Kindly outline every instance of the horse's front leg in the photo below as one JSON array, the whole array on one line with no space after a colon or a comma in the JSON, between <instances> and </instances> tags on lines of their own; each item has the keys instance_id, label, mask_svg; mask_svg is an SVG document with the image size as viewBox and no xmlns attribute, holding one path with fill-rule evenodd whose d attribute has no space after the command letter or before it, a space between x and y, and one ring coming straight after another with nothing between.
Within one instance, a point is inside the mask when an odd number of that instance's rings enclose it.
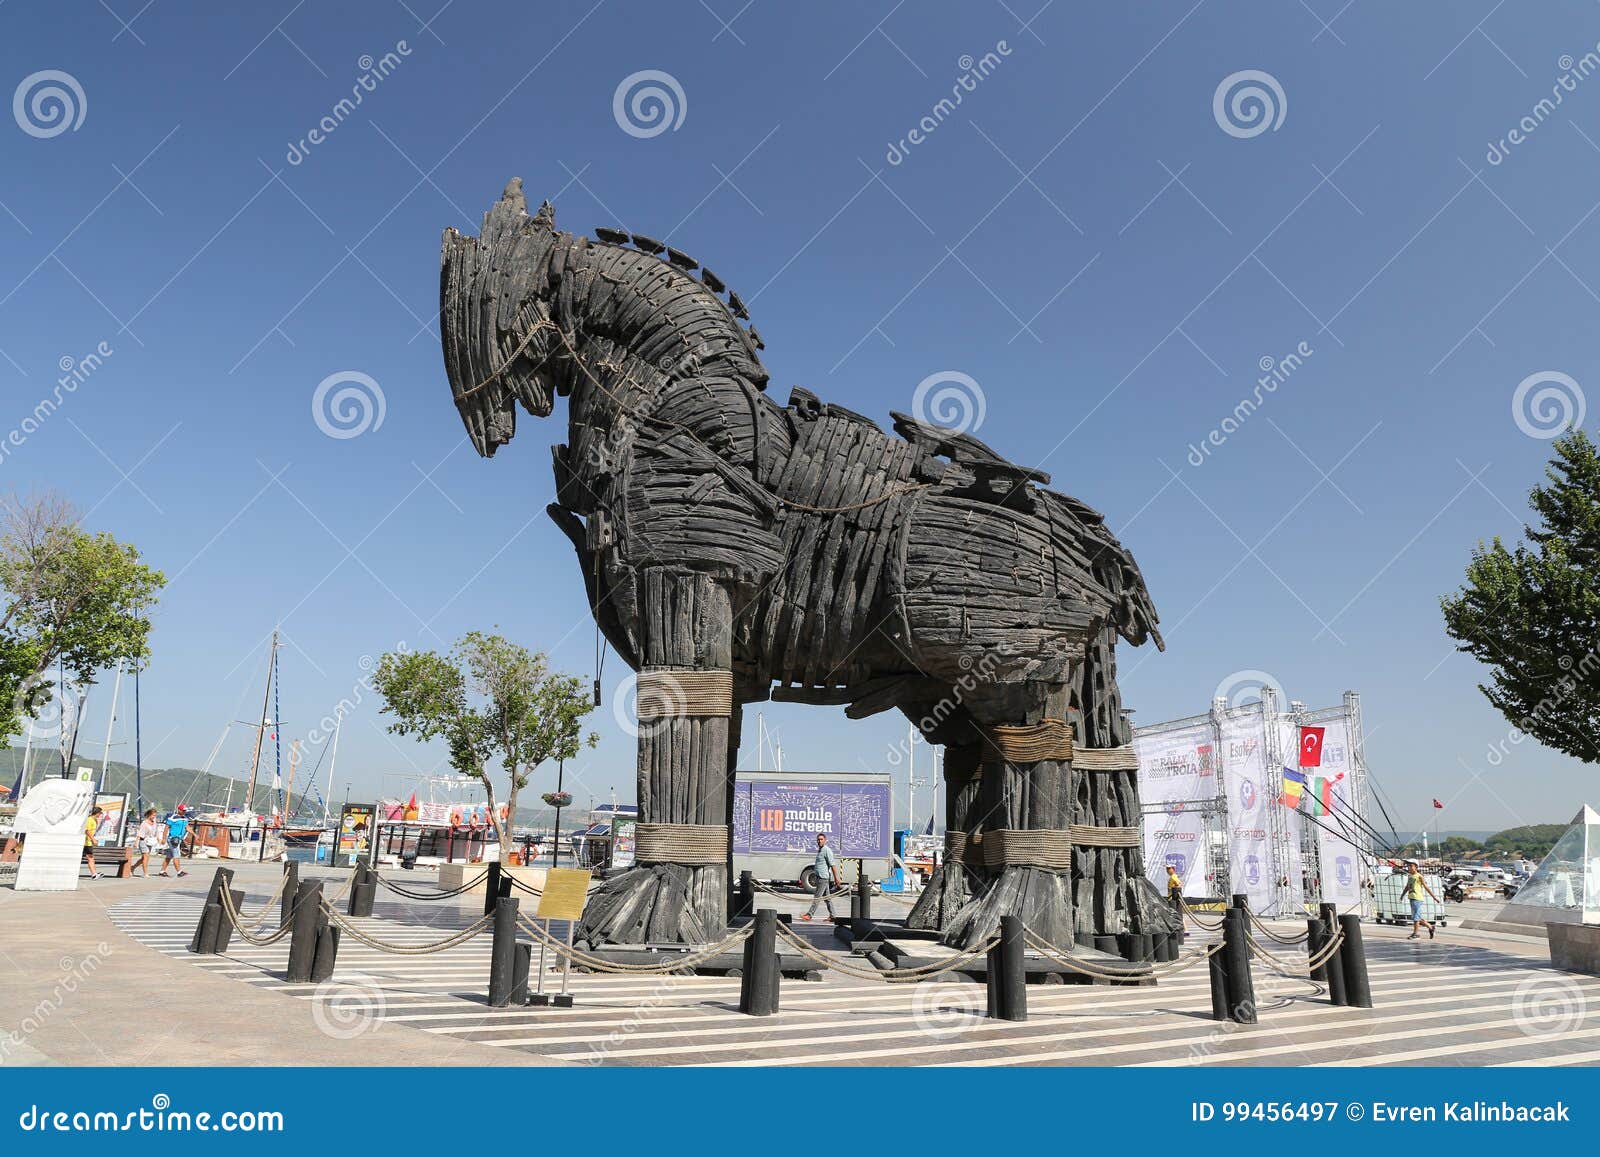
<instances>
[{"instance_id":1,"label":"horse's front leg","mask_svg":"<svg viewBox=\"0 0 1600 1157\"><path fill-rule=\"evenodd\" d=\"M730 734L732 713L732 617L729 593L711 575L660 567L639 572L641 667L638 673L638 866L609 881L591 899L578 935L591 943L710 943L721 939L727 925L731 783Z\"/></svg>"}]
</instances>

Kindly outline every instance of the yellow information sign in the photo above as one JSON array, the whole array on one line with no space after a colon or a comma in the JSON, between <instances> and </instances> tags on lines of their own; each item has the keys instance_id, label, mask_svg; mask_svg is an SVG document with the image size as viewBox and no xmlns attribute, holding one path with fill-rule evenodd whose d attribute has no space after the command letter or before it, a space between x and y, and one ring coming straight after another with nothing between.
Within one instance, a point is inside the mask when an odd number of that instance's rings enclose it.
<instances>
[{"instance_id":1,"label":"yellow information sign","mask_svg":"<svg viewBox=\"0 0 1600 1157\"><path fill-rule=\"evenodd\" d=\"M582 918L592 873L585 869L551 868L547 872L536 915L537 919L576 920Z\"/></svg>"}]
</instances>

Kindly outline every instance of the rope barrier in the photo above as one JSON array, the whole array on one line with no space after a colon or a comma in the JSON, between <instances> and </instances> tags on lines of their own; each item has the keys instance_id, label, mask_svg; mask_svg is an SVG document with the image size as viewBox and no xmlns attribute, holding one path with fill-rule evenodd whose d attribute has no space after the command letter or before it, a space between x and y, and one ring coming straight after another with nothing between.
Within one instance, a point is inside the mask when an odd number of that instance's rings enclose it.
<instances>
[{"instance_id":1,"label":"rope barrier","mask_svg":"<svg viewBox=\"0 0 1600 1157\"><path fill-rule=\"evenodd\" d=\"M698 965L725 953L748 938L754 930L749 926L739 929L718 943L675 958L666 962L647 964L630 964L608 960L568 945L552 935L528 918L519 914L517 924L557 955L573 964L599 972L632 975L669 975Z\"/></svg>"},{"instance_id":2,"label":"rope barrier","mask_svg":"<svg viewBox=\"0 0 1600 1157\"><path fill-rule=\"evenodd\" d=\"M1172 975L1185 970L1209 958L1223 948L1220 941L1193 955L1173 962L1164 962L1165 967L1149 963L1143 971L1136 973L1120 972L1103 969L1065 951L1025 929L1024 934L1026 943L1041 954L1073 970L1097 979L1116 980L1155 978Z\"/></svg>"},{"instance_id":3,"label":"rope barrier","mask_svg":"<svg viewBox=\"0 0 1600 1157\"><path fill-rule=\"evenodd\" d=\"M493 919L493 913L487 914L459 932L438 942L422 945L399 944L380 940L368 934L339 914L328 902L324 901L322 907L332 922L357 940L378 950L395 954L417 956L433 954L470 941L489 927Z\"/></svg>"},{"instance_id":4,"label":"rope barrier","mask_svg":"<svg viewBox=\"0 0 1600 1157\"><path fill-rule=\"evenodd\" d=\"M228 918L234 929L246 942L259 947L269 946L278 943L292 932L292 921L293 907L291 907L290 919L286 919L278 930L265 936L256 936L253 930L257 925L245 926L241 921L239 913L233 907L231 892L225 888L217 891L223 913Z\"/></svg>"},{"instance_id":5,"label":"rope barrier","mask_svg":"<svg viewBox=\"0 0 1600 1157\"><path fill-rule=\"evenodd\" d=\"M1182 907L1184 914L1203 930L1214 932L1221 932L1224 920L1220 919L1214 924L1208 923L1200 917L1199 912L1191 907L1186 901L1182 901Z\"/></svg>"},{"instance_id":6,"label":"rope barrier","mask_svg":"<svg viewBox=\"0 0 1600 1157\"><path fill-rule=\"evenodd\" d=\"M511 887L537 898L543 895L542 890L536 889L529 885L517 879L515 874L502 874L502 880L509 881Z\"/></svg>"},{"instance_id":7,"label":"rope barrier","mask_svg":"<svg viewBox=\"0 0 1600 1157\"><path fill-rule=\"evenodd\" d=\"M938 962L906 969L858 969L843 965L842 958L822 953L787 926L780 923L776 931L791 943L802 956L826 968L860 979L897 983L917 982L961 968L973 959L986 953L1000 942L998 936L975 948Z\"/></svg>"},{"instance_id":8,"label":"rope barrier","mask_svg":"<svg viewBox=\"0 0 1600 1157\"><path fill-rule=\"evenodd\" d=\"M261 910L254 916L246 918L243 913L235 913L240 919L233 919L234 928L242 932L247 930L253 931L261 926L271 914L275 903L279 901L289 878L285 873L280 878L279 883L265 902ZM231 894L227 900L231 908ZM241 919L248 919L248 923L242 923Z\"/></svg>"},{"instance_id":9,"label":"rope barrier","mask_svg":"<svg viewBox=\"0 0 1600 1157\"><path fill-rule=\"evenodd\" d=\"M1253 936L1246 936L1250 954L1259 959L1271 970L1283 975L1297 978L1308 977L1331 959L1343 943L1344 935L1341 928L1316 956L1310 957L1303 963L1288 961L1274 955L1260 946Z\"/></svg>"},{"instance_id":10,"label":"rope barrier","mask_svg":"<svg viewBox=\"0 0 1600 1157\"><path fill-rule=\"evenodd\" d=\"M1293 946L1306 943L1309 938L1309 931L1303 931L1292 937L1283 936L1276 933L1257 917L1255 913L1247 910L1252 923L1271 940L1279 944L1287 946Z\"/></svg>"},{"instance_id":11,"label":"rope barrier","mask_svg":"<svg viewBox=\"0 0 1600 1157\"><path fill-rule=\"evenodd\" d=\"M407 899L426 902L451 898L465 893L487 880L488 872L486 869L483 874L469 882L465 883L454 889L441 891L434 895L411 891L386 879L373 870L372 875L375 880L389 890Z\"/></svg>"},{"instance_id":12,"label":"rope barrier","mask_svg":"<svg viewBox=\"0 0 1600 1157\"><path fill-rule=\"evenodd\" d=\"M756 880L754 884L757 891L764 892L775 897L793 900L803 899L807 896L816 897L814 892L805 892L803 888L800 898L786 893L782 893ZM821 899L831 900L852 895L854 890L854 885L842 885L835 891L824 893Z\"/></svg>"}]
</instances>

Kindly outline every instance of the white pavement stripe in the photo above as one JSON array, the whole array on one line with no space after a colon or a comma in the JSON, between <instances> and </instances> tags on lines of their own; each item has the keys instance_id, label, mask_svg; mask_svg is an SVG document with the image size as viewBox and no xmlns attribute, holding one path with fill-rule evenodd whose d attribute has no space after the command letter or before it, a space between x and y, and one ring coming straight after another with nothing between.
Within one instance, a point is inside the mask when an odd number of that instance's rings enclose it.
<instances>
[{"instance_id":1,"label":"white pavement stripe","mask_svg":"<svg viewBox=\"0 0 1600 1157\"><path fill-rule=\"evenodd\" d=\"M1338 1048L1350 1049L1397 1040L1412 1040L1418 1036L1418 1030L1416 1028L1320 1042L1308 1041L1219 1053L1210 1057L1145 1062L1134 1067L1170 1067L1174 1065L1227 1064L1244 1060L1295 1053L1303 1055ZM1463 1025L1436 1025L1425 1030L1430 1037L1461 1033L1480 1033L1498 1029L1519 1027L1522 1018L1513 1017L1487 1021L1476 1019ZM1504 1005L1498 1003L1458 1007L1439 1014L1411 1014L1384 1018L1373 1027L1396 1023L1435 1020L1441 1016L1463 1015L1488 1011ZM1306 1062L1331 1067L1350 1065L1365 1066L1383 1064L1411 1054L1398 1053L1374 1055L1321 1062ZM1508 1047L1516 1042L1508 1037L1491 1043L1489 1047ZM1566 1034L1546 1040L1569 1039ZM1453 1047L1445 1051L1460 1051Z\"/></svg>"},{"instance_id":2,"label":"white pavement stripe","mask_svg":"<svg viewBox=\"0 0 1600 1157\"><path fill-rule=\"evenodd\" d=\"M1600 1036L1600 1027L1585 1030L1538 1036L1521 1032L1515 1037L1497 1040L1469 1042L1446 1046L1386 1054L1380 1056L1317 1063L1319 1067L1332 1067L1369 1066L1399 1064L1441 1056L1504 1050L1533 1046L1546 1046L1590 1039ZM1448 1031L1468 1031L1496 1026L1490 1024L1470 1026ZM1521 1022L1515 1018L1509 1021L1496 1022L1499 1026L1516 1025L1520 1028Z\"/></svg>"},{"instance_id":3,"label":"white pavement stripe","mask_svg":"<svg viewBox=\"0 0 1600 1157\"><path fill-rule=\"evenodd\" d=\"M786 1047L794 1042L772 1039L786 1033L818 1033L818 1021L751 1024L749 1018L737 1013L718 1018L738 1022L729 1027L699 1028L700 1018L650 1018L647 1027L628 1031L629 1042L708 1036L723 1036L750 1033L764 1034L774 1048ZM829 1035L829 1041L852 1041L913 1035L924 1039L925 1048L938 1049L938 1039L914 1022L898 1031L855 1035ZM907 1009L896 1015L826 1021L821 1030L850 1030L887 1025L905 1025ZM1010 1039L995 1043L1018 1044L1037 1038L1024 1035L1020 1026L986 1021L976 1012L971 1025L959 1031L961 1036L971 1032L1012 1032ZM439 1028L423 1027L425 1031L445 1033L513 1032L538 1027L535 1019L520 1023ZM1097 1037L1165 1031L1164 1025L1150 1023L1097 1032ZM564 1037L545 1035L520 1042L546 1045L607 1039L603 1036ZM549 1027L558 1032L591 1027L611 1028L618 1022L608 1021L566 1021ZM669 1049L629 1048L617 1050L624 1055L664 1055L690 1047L682 1044ZM1313 1018L1327 1014L1328 1008L1319 1006L1280 1015L1277 1019ZM1506 982L1486 981L1475 988L1509 992L1514 989ZM1419 1003L1437 1004L1458 1002L1458 998L1450 995ZM512 1040L475 1038L480 1043L508 1045ZM692 1026L684 1029L661 1029L662 1024L682 1024ZM1090 1024L1079 1024L1080 1032L1092 1031ZM1043 1022L1028 1022L1037 1028ZM1491 994L1479 991L1479 997Z\"/></svg>"},{"instance_id":4,"label":"white pavement stripe","mask_svg":"<svg viewBox=\"0 0 1600 1157\"><path fill-rule=\"evenodd\" d=\"M992 1058L970 1058L959 1063L984 1066L1032 1064L1048 1060L1065 1060L1094 1057L1105 1063L1115 1063L1111 1058L1132 1053L1205 1042L1210 1037L1225 1037L1230 1033L1215 1022L1206 1021L1194 1026L1156 1026L1164 1035L1159 1040L1112 1045L1100 1043L1104 1038L1153 1031L1148 1025L1130 1029L1109 1029L1093 1034L1097 1044L1084 1048ZM1319 1008L1299 1015L1317 1014L1329 1034L1364 1026L1364 1018L1375 1015L1368 1011ZM1457 1003L1438 1010L1398 1017L1388 1016L1381 1023L1435 1020L1503 1006L1503 1001L1492 1001L1481 1006ZM921 1050L887 1049L823 1054L800 1059L792 1063L812 1064L902 1055ZM1087 1035L1081 1025L1073 1031L1029 1036L1010 1043L1036 1044L1085 1039ZM944 1042L940 1052L963 1052L996 1047L996 1041ZM1187 1056L1166 1063L1184 1064L1192 1062ZM1270 1025L1260 1026L1252 1032L1272 1032ZM1301 1046L1283 1046L1280 1051L1293 1051ZM1400 1035L1412 1036L1414 1029ZM1229 1034L1237 1038L1238 1029Z\"/></svg>"}]
</instances>

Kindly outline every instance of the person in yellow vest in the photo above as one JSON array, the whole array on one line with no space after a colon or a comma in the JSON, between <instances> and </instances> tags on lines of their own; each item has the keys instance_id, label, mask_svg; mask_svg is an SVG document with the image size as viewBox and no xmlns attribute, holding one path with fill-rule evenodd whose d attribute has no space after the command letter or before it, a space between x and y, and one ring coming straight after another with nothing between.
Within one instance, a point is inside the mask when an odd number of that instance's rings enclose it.
<instances>
[{"instance_id":1,"label":"person in yellow vest","mask_svg":"<svg viewBox=\"0 0 1600 1157\"><path fill-rule=\"evenodd\" d=\"M1167 867L1167 891L1169 902L1181 921L1183 915L1183 882L1176 870L1175 866L1169 863Z\"/></svg>"},{"instance_id":2,"label":"person in yellow vest","mask_svg":"<svg viewBox=\"0 0 1600 1157\"><path fill-rule=\"evenodd\" d=\"M1413 929L1408 939L1419 939L1419 929L1425 925L1430 939L1435 938L1435 926L1433 922L1424 919L1422 915L1424 897L1431 897L1437 904L1438 898L1427 884L1421 873L1419 865L1414 861L1407 861L1405 866L1407 874L1406 896L1410 903Z\"/></svg>"},{"instance_id":3,"label":"person in yellow vest","mask_svg":"<svg viewBox=\"0 0 1600 1157\"><path fill-rule=\"evenodd\" d=\"M103 814L103 809L96 805L86 819L84 828L85 834L84 857L90 871L90 879L96 879L100 878L94 859L93 851L95 844L96 831L99 825L99 819Z\"/></svg>"}]
</instances>

